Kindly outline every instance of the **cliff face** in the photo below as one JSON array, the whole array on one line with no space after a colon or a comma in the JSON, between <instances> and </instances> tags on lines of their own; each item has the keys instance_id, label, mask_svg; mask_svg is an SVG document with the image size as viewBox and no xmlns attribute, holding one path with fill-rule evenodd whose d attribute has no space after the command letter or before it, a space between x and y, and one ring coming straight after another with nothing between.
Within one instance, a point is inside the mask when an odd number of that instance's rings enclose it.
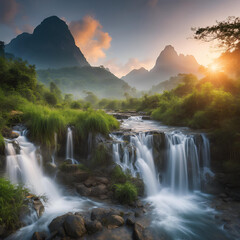
<instances>
[{"instance_id":1,"label":"cliff face","mask_svg":"<svg viewBox=\"0 0 240 240\"><path fill-rule=\"evenodd\" d=\"M76 45L73 37L66 23L62 20L55 16L45 18L41 24L37 26L32 34L27 33L23 33L18 36L9 43L6 47L6 52L13 54L16 56L28 61L31 64L35 64L37 68L56 68L78 66L89 66L89 64L80 50Z\"/></svg>"}]
</instances>

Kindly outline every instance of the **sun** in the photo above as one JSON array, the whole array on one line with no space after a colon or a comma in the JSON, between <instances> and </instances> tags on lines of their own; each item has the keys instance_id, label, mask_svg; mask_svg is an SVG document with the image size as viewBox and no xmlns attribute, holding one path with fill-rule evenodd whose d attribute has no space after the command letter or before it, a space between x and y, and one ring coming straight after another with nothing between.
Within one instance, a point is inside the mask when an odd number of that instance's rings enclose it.
<instances>
[{"instance_id":1,"label":"sun","mask_svg":"<svg viewBox=\"0 0 240 240\"><path fill-rule=\"evenodd\" d=\"M209 68L211 72L216 72L220 70L220 66L217 64L213 64L209 65Z\"/></svg>"}]
</instances>

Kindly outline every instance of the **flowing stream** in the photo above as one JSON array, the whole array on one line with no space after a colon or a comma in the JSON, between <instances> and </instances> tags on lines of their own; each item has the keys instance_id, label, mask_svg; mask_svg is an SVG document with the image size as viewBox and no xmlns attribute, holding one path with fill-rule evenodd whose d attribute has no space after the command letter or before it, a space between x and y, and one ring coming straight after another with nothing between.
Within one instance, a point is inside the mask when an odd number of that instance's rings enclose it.
<instances>
[{"instance_id":1,"label":"flowing stream","mask_svg":"<svg viewBox=\"0 0 240 240\"><path fill-rule=\"evenodd\" d=\"M228 239L224 232L216 224L214 218L214 210L209 207L210 196L201 192L202 181L203 183L207 174L209 178L214 175L210 169L210 150L208 138L203 134L194 134L188 131L184 128L175 128L167 127L153 121L144 121L139 117L132 117L122 123L122 127L132 131L124 131L128 134L110 134L114 140L113 147L113 154L114 160L125 172L129 172L133 176L142 178L144 182L147 197L145 201L151 204L152 210L150 214L152 219L152 230L156 236L160 236L164 235L164 239L169 240L210 240L217 239L219 240ZM54 180L44 175L42 167L42 159L39 149L27 140L26 136L26 131L23 131L15 141L6 140L7 168L6 173L11 182L17 184L22 183L33 193L37 195L44 195L48 198L44 214L37 221L34 217L31 223L27 226L21 229L15 234L7 239L31 239L32 234L36 231L48 231L47 227L54 218L70 211L74 212L88 209L101 204L76 196L67 196L63 192L64 190L57 185ZM72 131L69 127L67 132L66 159L71 159L74 164ZM56 137L56 147L57 145L57 135ZM54 156L57 149L55 148ZM156 141L155 137L159 137Z\"/></svg>"},{"instance_id":2,"label":"flowing stream","mask_svg":"<svg viewBox=\"0 0 240 240\"><path fill-rule=\"evenodd\" d=\"M210 151L209 142L206 136L198 133L194 134L189 132L186 128L172 128L161 125L153 121L144 121L138 117L132 117L122 122L122 127L126 129L131 129L133 133L129 136L126 134L120 135L117 133L110 136L116 141L113 145L113 153L115 161L122 168L124 172L129 172L134 176L138 175L143 179L147 196L146 201L150 203L153 208L152 215L153 220L152 224L153 230L159 237L163 234L166 239L175 240L200 240L229 239L221 229L216 224L214 218L214 210L208 206L211 196L201 192L201 184L206 178L206 174L213 178L214 174L210 169ZM154 144L154 135L161 134L162 145ZM159 169L156 165L157 162L163 162L163 167ZM156 150L163 154L154 156ZM132 149L130 154L126 154L127 149Z\"/></svg>"}]
</instances>

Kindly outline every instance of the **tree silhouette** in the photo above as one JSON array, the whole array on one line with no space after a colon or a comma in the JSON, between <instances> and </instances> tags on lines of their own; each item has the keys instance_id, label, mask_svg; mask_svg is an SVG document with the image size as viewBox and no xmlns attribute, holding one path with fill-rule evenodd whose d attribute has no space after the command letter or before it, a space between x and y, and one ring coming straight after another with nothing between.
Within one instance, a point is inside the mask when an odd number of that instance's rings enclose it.
<instances>
[{"instance_id":1,"label":"tree silhouette","mask_svg":"<svg viewBox=\"0 0 240 240\"><path fill-rule=\"evenodd\" d=\"M5 55L5 50L4 52L5 44L3 41L0 41L0 57L4 57Z\"/></svg>"},{"instance_id":2,"label":"tree silhouette","mask_svg":"<svg viewBox=\"0 0 240 240\"><path fill-rule=\"evenodd\" d=\"M219 47L223 48L228 51L240 50L240 18L238 17L228 17L225 21L219 22L218 21L216 25L198 28L193 28L191 29L195 32L194 34L194 38L198 40L202 40L208 42L216 40L219 42Z\"/></svg>"}]
</instances>

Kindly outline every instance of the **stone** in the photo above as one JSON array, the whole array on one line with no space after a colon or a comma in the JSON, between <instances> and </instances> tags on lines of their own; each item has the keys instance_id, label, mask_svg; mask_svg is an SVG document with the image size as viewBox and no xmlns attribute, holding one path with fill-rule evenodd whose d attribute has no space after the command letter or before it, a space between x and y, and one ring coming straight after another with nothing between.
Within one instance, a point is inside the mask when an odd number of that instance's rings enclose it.
<instances>
[{"instance_id":1,"label":"stone","mask_svg":"<svg viewBox=\"0 0 240 240\"><path fill-rule=\"evenodd\" d=\"M95 180L99 183L105 184L105 185L109 184L109 180L105 177L95 177Z\"/></svg>"},{"instance_id":2,"label":"stone","mask_svg":"<svg viewBox=\"0 0 240 240\"><path fill-rule=\"evenodd\" d=\"M134 225L133 234L133 239L136 240L151 240L153 239L151 235L146 231L144 226L139 223L136 222Z\"/></svg>"},{"instance_id":3,"label":"stone","mask_svg":"<svg viewBox=\"0 0 240 240\"><path fill-rule=\"evenodd\" d=\"M96 186L97 184L95 179L91 177L87 179L84 183L85 186L88 187Z\"/></svg>"},{"instance_id":4,"label":"stone","mask_svg":"<svg viewBox=\"0 0 240 240\"><path fill-rule=\"evenodd\" d=\"M144 228L141 224L137 223L135 223L134 226L133 235L133 239L138 240L144 240L144 234L143 236Z\"/></svg>"},{"instance_id":5,"label":"stone","mask_svg":"<svg viewBox=\"0 0 240 240\"><path fill-rule=\"evenodd\" d=\"M135 224L135 217L133 216L129 216L126 220L126 224L131 226Z\"/></svg>"},{"instance_id":6,"label":"stone","mask_svg":"<svg viewBox=\"0 0 240 240\"><path fill-rule=\"evenodd\" d=\"M31 240L43 240L47 239L47 234L44 232L35 232L32 236Z\"/></svg>"},{"instance_id":7,"label":"stone","mask_svg":"<svg viewBox=\"0 0 240 240\"><path fill-rule=\"evenodd\" d=\"M121 213L121 212L115 209L98 208L94 208L91 213L91 220L96 220L101 221L105 219L107 220L108 217L114 215L119 215L120 217Z\"/></svg>"},{"instance_id":8,"label":"stone","mask_svg":"<svg viewBox=\"0 0 240 240\"><path fill-rule=\"evenodd\" d=\"M101 195L99 196L100 200L105 200L109 198L107 195Z\"/></svg>"},{"instance_id":9,"label":"stone","mask_svg":"<svg viewBox=\"0 0 240 240\"><path fill-rule=\"evenodd\" d=\"M88 233L88 234L92 234L96 232L101 231L103 227L101 223L102 222L100 222L96 220L93 221L89 220L85 220L85 226Z\"/></svg>"},{"instance_id":10,"label":"stone","mask_svg":"<svg viewBox=\"0 0 240 240\"><path fill-rule=\"evenodd\" d=\"M106 185L102 184L98 185L94 187L92 187L91 196L98 197L101 195L103 195L107 193L107 189Z\"/></svg>"},{"instance_id":11,"label":"stone","mask_svg":"<svg viewBox=\"0 0 240 240\"><path fill-rule=\"evenodd\" d=\"M52 221L49 225L48 227L51 233L52 233L59 230L60 226L61 228L65 220L65 218L69 215L73 215L70 213L63 215L56 218L52 220Z\"/></svg>"},{"instance_id":12,"label":"stone","mask_svg":"<svg viewBox=\"0 0 240 240\"><path fill-rule=\"evenodd\" d=\"M121 216L117 215L111 215L107 220L107 228L110 229L116 228L121 226L124 225L124 220Z\"/></svg>"},{"instance_id":13,"label":"stone","mask_svg":"<svg viewBox=\"0 0 240 240\"><path fill-rule=\"evenodd\" d=\"M83 217L82 217L78 215L68 215L65 219L64 223L63 224L65 230L67 235L70 237L76 238L81 237L86 233L86 230L84 221Z\"/></svg>"},{"instance_id":14,"label":"stone","mask_svg":"<svg viewBox=\"0 0 240 240\"><path fill-rule=\"evenodd\" d=\"M77 192L81 195L84 196L89 196L91 193L91 188L86 187L84 184L77 184L76 187Z\"/></svg>"},{"instance_id":15,"label":"stone","mask_svg":"<svg viewBox=\"0 0 240 240\"><path fill-rule=\"evenodd\" d=\"M40 217L41 217L45 209L40 199L38 198L33 198L33 206L39 218Z\"/></svg>"}]
</instances>

